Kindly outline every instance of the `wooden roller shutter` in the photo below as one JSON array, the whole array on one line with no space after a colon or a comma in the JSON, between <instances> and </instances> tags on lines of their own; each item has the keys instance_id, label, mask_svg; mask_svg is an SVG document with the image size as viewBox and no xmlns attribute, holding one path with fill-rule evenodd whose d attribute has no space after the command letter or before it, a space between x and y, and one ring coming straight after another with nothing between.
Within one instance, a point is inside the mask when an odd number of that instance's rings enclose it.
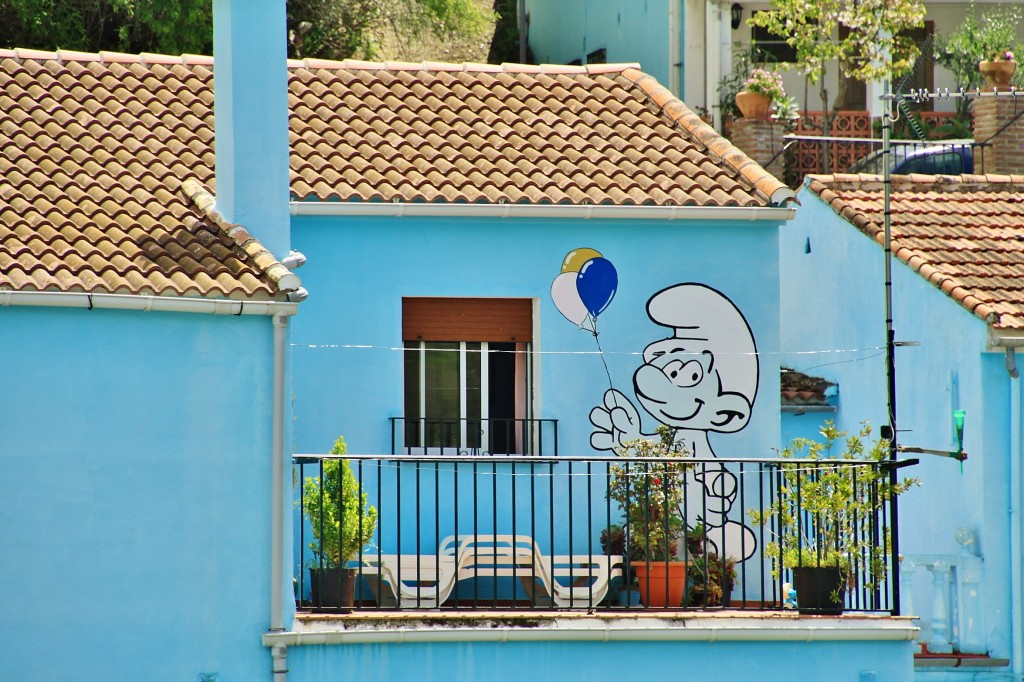
<instances>
[{"instance_id":1,"label":"wooden roller shutter","mask_svg":"<svg viewBox=\"0 0 1024 682\"><path fill-rule=\"evenodd\" d=\"M525 343L532 342L532 299L492 298L403 298L403 341L414 341L520 342Z\"/></svg>"}]
</instances>

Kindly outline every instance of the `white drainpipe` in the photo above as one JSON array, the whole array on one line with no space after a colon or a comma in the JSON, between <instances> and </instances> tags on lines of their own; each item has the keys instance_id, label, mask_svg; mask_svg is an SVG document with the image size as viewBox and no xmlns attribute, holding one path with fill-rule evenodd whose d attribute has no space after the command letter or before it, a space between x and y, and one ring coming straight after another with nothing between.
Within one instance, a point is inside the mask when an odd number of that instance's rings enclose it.
<instances>
[{"instance_id":1,"label":"white drainpipe","mask_svg":"<svg viewBox=\"0 0 1024 682\"><path fill-rule=\"evenodd\" d=\"M270 633L284 633L284 564L285 456L285 372L288 316L279 314L272 317L274 349L272 452L272 538L271 561L271 606ZM286 644L277 644L272 647L273 677L275 682L285 682L287 678Z\"/></svg>"},{"instance_id":2,"label":"white drainpipe","mask_svg":"<svg viewBox=\"0 0 1024 682\"><path fill-rule=\"evenodd\" d=\"M990 328L989 333L989 350L1005 350L1007 371L1009 376L1010 408L1010 466L1008 522L1009 527L1011 587L1011 666L1014 679L1021 679L1024 668L1024 588L1022 577L1022 537L1021 512L1022 476L1024 469L1021 465L1022 449L1021 426L1021 387L1016 361L1016 347L1024 348L1024 335L1005 334L1000 336Z\"/></svg>"},{"instance_id":3,"label":"white drainpipe","mask_svg":"<svg viewBox=\"0 0 1024 682\"><path fill-rule=\"evenodd\" d=\"M1009 523L1011 558L1010 566L1011 574L1011 622L1012 668L1015 679L1019 679L1024 668L1024 634L1022 628L1024 617L1022 610L1022 560L1020 502L1022 489L1021 480L1022 470L1020 459L1022 455L1021 444L1020 396L1021 386L1018 378L1011 376L1009 380L1010 394L1010 492Z\"/></svg>"}]
</instances>

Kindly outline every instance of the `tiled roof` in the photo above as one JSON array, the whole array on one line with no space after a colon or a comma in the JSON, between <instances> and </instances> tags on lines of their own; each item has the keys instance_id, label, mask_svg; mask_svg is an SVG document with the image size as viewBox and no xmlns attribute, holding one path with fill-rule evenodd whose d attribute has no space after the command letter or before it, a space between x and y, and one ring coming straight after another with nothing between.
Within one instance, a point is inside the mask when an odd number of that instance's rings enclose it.
<instances>
[{"instance_id":1,"label":"tiled roof","mask_svg":"<svg viewBox=\"0 0 1024 682\"><path fill-rule=\"evenodd\" d=\"M97 56L65 54L62 62L54 55L0 50L0 289L20 291L83 292L269 300L279 299L283 282L295 289L298 280L247 234L232 231L184 193L181 182L190 177L209 179L213 165L209 71L202 75L200 64L169 66L143 65L137 56L104 55L104 63Z\"/></svg>"},{"instance_id":2,"label":"tiled roof","mask_svg":"<svg viewBox=\"0 0 1024 682\"><path fill-rule=\"evenodd\" d=\"M305 61L290 62L291 192L298 201L490 203L761 207L788 201L793 193L714 131L650 77L633 66L550 67ZM207 195L214 191L212 58L0 50L0 289L272 298L278 295L281 269L244 230L219 222Z\"/></svg>"},{"instance_id":3,"label":"tiled roof","mask_svg":"<svg viewBox=\"0 0 1024 682\"><path fill-rule=\"evenodd\" d=\"M783 407L803 408L808 407L833 407L828 398L836 384L823 378L815 377L798 371L783 367L780 371L780 380L781 402Z\"/></svg>"},{"instance_id":4,"label":"tiled roof","mask_svg":"<svg viewBox=\"0 0 1024 682\"><path fill-rule=\"evenodd\" d=\"M892 177L890 215L892 253L971 312L991 322L996 329L1024 329L1024 175L1001 176L989 175L935 176L913 175ZM884 191L881 177L866 175L808 176L808 186L844 218L880 244L884 243Z\"/></svg>"},{"instance_id":5,"label":"tiled roof","mask_svg":"<svg viewBox=\"0 0 1024 682\"><path fill-rule=\"evenodd\" d=\"M773 197L781 202L793 195L786 187L728 142L654 80L631 65L565 66L405 64L306 61L291 63L292 192L297 199L423 202L694 206L767 206Z\"/></svg>"}]
</instances>

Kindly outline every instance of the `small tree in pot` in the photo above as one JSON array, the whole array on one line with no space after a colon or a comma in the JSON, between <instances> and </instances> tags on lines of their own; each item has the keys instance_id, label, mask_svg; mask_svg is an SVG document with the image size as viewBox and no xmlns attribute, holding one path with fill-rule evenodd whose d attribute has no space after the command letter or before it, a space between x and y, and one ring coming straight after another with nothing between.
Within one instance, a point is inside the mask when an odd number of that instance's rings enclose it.
<instances>
[{"instance_id":1,"label":"small tree in pot","mask_svg":"<svg viewBox=\"0 0 1024 682\"><path fill-rule=\"evenodd\" d=\"M630 459L629 463L610 467L607 498L618 502L625 516L625 539L630 559L629 567L636 575L644 606L680 606L685 585L685 561L676 561L678 541L685 533L683 502L687 470L692 464L671 459L689 457L692 453L680 442L676 441L674 429L661 425L657 431L657 440L638 439L624 443L617 451L621 457Z\"/></svg>"},{"instance_id":2,"label":"small tree in pot","mask_svg":"<svg viewBox=\"0 0 1024 682\"><path fill-rule=\"evenodd\" d=\"M314 605L351 607L353 603L355 570L349 567L350 562L371 539L376 529L377 509L367 503L367 497L346 459L324 459L322 463L321 475L305 477L302 496L303 509L310 523L313 539L309 545L313 558L310 574ZM347 444L340 435L329 453L335 455L347 454ZM331 589L336 587L339 591L336 596Z\"/></svg>"},{"instance_id":3,"label":"small tree in pot","mask_svg":"<svg viewBox=\"0 0 1024 682\"><path fill-rule=\"evenodd\" d=\"M829 420L821 430L823 442L798 437L779 454L784 459L798 459L803 461L782 464L777 474L778 486L771 505L760 511L750 511L752 520L773 532L776 538L766 546L766 555L774 560L773 574L777 576L782 569L793 569L799 609L806 613L842 614L845 588L859 585L870 591L878 588L885 579L891 547L891 530L884 522L883 508L895 497L921 482L916 477L893 482L888 467L881 466L891 455L891 443L882 437L871 442L872 428L865 423L859 433L849 437ZM810 580L826 580L822 587L811 586ZM826 597L825 603L816 603L815 595ZM840 452L835 452L838 441L845 445ZM826 569L832 574L826 578L819 573Z\"/></svg>"}]
</instances>

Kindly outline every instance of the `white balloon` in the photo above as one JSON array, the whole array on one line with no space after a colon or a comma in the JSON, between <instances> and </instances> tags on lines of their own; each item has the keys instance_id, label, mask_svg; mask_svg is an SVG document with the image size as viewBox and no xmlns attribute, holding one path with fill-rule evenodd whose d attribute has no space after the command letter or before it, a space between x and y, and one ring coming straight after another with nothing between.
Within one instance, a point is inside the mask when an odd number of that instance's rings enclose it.
<instances>
[{"instance_id":1,"label":"white balloon","mask_svg":"<svg viewBox=\"0 0 1024 682\"><path fill-rule=\"evenodd\" d=\"M551 296L560 313L570 321L582 328L589 314L585 305L581 299L576 286L577 272L567 272L561 274L554 279L551 288Z\"/></svg>"}]
</instances>

